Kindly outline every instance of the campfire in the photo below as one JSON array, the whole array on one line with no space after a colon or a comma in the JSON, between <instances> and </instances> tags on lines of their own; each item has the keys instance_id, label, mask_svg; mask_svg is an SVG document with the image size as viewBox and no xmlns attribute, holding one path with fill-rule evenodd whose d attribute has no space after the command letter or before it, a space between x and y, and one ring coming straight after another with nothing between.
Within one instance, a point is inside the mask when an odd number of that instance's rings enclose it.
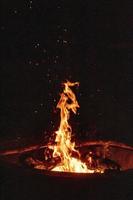
<instances>
[{"instance_id":1,"label":"campfire","mask_svg":"<svg viewBox=\"0 0 133 200\"><path fill-rule=\"evenodd\" d=\"M52 173L52 175L61 173L66 174L80 174L84 175L91 174L102 174L108 172L118 172L130 169L133 169L133 147L128 146L128 145L112 141L87 141L83 143L77 143L74 141L73 132L72 128L70 124L70 116L72 113L76 114L79 105L75 95L72 89L75 87L79 86L79 82L72 82L68 81L63 84L63 90L61 94L57 107L60 111L60 122L58 130L52 135L52 141L51 139L46 143L45 141L42 145L37 145L11 150L1 151L0 156L3 161L7 161L24 167L33 169L46 173Z\"/></svg>"},{"instance_id":2,"label":"campfire","mask_svg":"<svg viewBox=\"0 0 133 200\"><path fill-rule=\"evenodd\" d=\"M46 170L60 172L86 173L104 173L105 171L114 170L121 171L121 166L115 161L110 159L108 154L109 148L109 143L102 143L102 148L98 148L99 144L97 141L92 147L91 143L88 143L88 147L82 147L82 145L77 145L72 139L72 128L69 122L70 117L71 113L76 114L79 105L75 95L72 89L74 87L79 86L79 82L72 82L68 81L63 84L63 90L60 96L59 103L58 101L57 107L60 111L60 122L58 130L56 131L54 135L55 140L48 143L42 151L38 150L37 154L27 155L21 159L22 162L29 166L39 170Z\"/></svg>"}]
</instances>

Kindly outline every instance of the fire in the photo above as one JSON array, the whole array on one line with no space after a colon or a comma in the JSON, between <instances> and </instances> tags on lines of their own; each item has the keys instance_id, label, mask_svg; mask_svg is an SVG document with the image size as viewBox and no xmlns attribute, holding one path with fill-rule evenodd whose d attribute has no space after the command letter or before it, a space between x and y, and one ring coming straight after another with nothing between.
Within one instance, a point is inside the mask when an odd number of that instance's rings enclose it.
<instances>
[{"instance_id":1,"label":"fire","mask_svg":"<svg viewBox=\"0 0 133 200\"><path fill-rule=\"evenodd\" d=\"M117 159L112 160L112 155L108 152L113 151L109 148L115 147L124 148L132 151L132 147L127 146L127 145L110 141L89 141L85 143L78 145L78 148L73 141L72 143L72 128L69 122L71 112L76 113L79 106L74 93L71 88L79 85L78 81L73 83L68 81L63 84L64 88L62 93L61 93L59 101L56 108L60 109L60 122L58 130L55 133L55 142L51 144L50 141L48 144L31 146L28 148L13 150L0 153L0 155L8 155L17 154L21 155L20 160L23 164L38 170L54 171L58 172L91 173L102 173L107 172L111 170L120 171L122 167L117 163ZM31 154L27 154L26 152L31 152Z\"/></svg>"},{"instance_id":2,"label":"fire","mask_svg":"<svg viewBox=\"0 0 133 200\"><path fill-rule=\"evenodd\" d=\"M71 141L72 133L72 128L70 124L69 125L70 112L73 112L75 115L77 111L77 108L79 108L79 105L76 99L76 97L74 93L70 87L79 86L79 84L80 83L76 82L73 83L68 81L64 83L63 82L64 89L60 96L60 99L56 107L60 109L60 123L59 128L56 132L56 137L55 139L56 145L52 146L53 150L53 157L59 157L60 159L60 163L51 170L54 171L72 172L85 173L92 173L96 172L92 169L88 169L87 165L83 162L80 159L80 154L75 148L75 143ZM73 157L73 155L74 153L78 155L78 158Z\"/></svg>"}]
</instances>

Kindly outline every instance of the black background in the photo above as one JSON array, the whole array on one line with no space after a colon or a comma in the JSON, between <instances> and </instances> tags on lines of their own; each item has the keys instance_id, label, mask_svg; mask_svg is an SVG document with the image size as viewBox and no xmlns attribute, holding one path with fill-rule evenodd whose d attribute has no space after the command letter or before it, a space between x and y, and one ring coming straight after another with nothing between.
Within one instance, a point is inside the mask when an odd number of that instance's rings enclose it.
<instances>
[{"instance_id":1,"label":"black background","mask_svg":"<svg viewBox=\"0 0 133 200\"><path fill-rule=\"evenodd\" d=\"M0 130L1 139L5 138L40 137L49 136L58 128L59 122L59 111L55 109L59 98L59 94L62 90L61 83L67 79L71 81L80 81L80 87L75 90L80 106L77 117L72 115L71 122L75 136L83 139L87 138L94 139L111 139L116 140L130 144L133 144L133 91L133 55L133 13L132 15L133 5L132 1L123 1L126 3L115 1L89 1L82 0L72 1L32 0L34 1L18 0L2 0L1 13L1 22L0 26L1 32L1 73L1 106L2 110Z\"/></svg>"}]
</instances>

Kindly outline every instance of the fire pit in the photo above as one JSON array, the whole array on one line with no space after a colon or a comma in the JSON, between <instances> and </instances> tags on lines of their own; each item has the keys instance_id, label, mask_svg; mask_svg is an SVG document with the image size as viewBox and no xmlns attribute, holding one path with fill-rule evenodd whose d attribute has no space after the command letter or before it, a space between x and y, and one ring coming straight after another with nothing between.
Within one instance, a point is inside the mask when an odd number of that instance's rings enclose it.
<instances>
[{"instance_id":1,"label":"fire pit","mask_svg":"<svg viewBox=\"0 0 133 200\"><path fill-rule=\"evenodd\" d=\"M88 155L91 150L92 153L97 152L102 156L101 160L101 164L107 167L104 173L83 173L61 172L54 171L42 169L39 169L39 167L34 167L34 163L33 161L29 164L27 160L33 159L42 162L42 155L47 147L44 145L31 145L18 149L6 150L0 151L0 165L2 174L3 182L3 200L9 200L12 194L14 200L19 199L42 199L44 196L44 199L91 199L95 200L100 198L103 199L125 199L125 200L133 198L132 190L133 178L133 147L124 144L111 141L88 141L81 144L75 149L78 149L83 157Z\"/></svg>"},{"instance_id":2,"label":"fire pit","mask_svg":"<svg viewBox=\"0 0 133 200\"><path fill-rule=\"evenodd\" d=\"M129 170L133 171L133 147L129 146L125 144L111 141L88 141L84 143L82 143L77 147L76 148L80 153L82 160L87 160L86 162L91 159L92 168L99 166L99 169L104 169L104 174L108 174L118 173L118 174L129 171ZM27 169L31 169L36 173L41 173L45 175L60 176L72 176L81 176L86 176L90 177L90 176L95 173L80 173L66 172L50 171L54 164L55 165L54 161L51 165L51 160L49 163L42 159L45 151L47 150L47 145L41 145L41 147L38 143L38 145L29 146L18 149L8 150L4 150L0 152L0 158L3 164L7 163L11 166L17 166L21 168ZM95 174L103 176L103 172L96 171Z\"/></svg>"},{"instance_id":3,"label":"fire pit","mask_svg":"<svg viewBox=\"0 0 133 200\"><path fill-rule=\"evenodd\" d=\"M100 198L103 199L122 199L133 199L132 189L133 177L133 147L120 143L112 141L93 141L79 142L77 143L72 140L72 128L69 123L70 111L76 114L76 111L79 106L75 95L71 89L72 86L79 85L79 82L73 83L68 81L63 84L64 89L60 96L60 99L56 107L60 109L60 124L58 129L55 133L52 140L42 145L38 144L32 146L31 144L21 148L12 148L12 150L7 149L0 152L0 163L3 174L2 179L6 180L3 185L2 196L2 200L8 200L12 196L14 200L17 199L46 199L88 199L95 200Z\"/></svg>"}]
</instances>

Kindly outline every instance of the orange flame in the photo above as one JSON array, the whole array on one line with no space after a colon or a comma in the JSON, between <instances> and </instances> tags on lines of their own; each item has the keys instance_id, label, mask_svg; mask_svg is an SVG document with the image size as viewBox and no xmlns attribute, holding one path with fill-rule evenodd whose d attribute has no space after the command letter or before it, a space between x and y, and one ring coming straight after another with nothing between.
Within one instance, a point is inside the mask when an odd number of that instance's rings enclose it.
<instances>
[{"instance_id":1,"label":"orange flame","mask_svg":"<svg viewBox=\"0 0 133 200\"><path fill-rule=\"evenodd\" d=\"M73 157L72 154L73 152L77 152L79 156L79 152L75 149L75 143L74 143L71 141L72 129L68 121L69 121L70 115L70 111L72 111L75 115L77 111L77 108L79 108L79 105L76 99L76 97L70 87L77 86L80 84L77 82L73 83L68 81L65 83L63 83L64 87L64 89L60 96L60 99L56 107L60 109L60 116L61 120L60 121L60 125L58 131L56 131L56 140L55 138L56 145L52 148L54 149L53 153L53 157L60 157L61 162L60 163L60 164L53 168L52 171L56 171L73 172L92 173L94 173L94 170L92 170L88 169L85 163L84 163L79 159Z\"/></svg>"}]
</instances>

